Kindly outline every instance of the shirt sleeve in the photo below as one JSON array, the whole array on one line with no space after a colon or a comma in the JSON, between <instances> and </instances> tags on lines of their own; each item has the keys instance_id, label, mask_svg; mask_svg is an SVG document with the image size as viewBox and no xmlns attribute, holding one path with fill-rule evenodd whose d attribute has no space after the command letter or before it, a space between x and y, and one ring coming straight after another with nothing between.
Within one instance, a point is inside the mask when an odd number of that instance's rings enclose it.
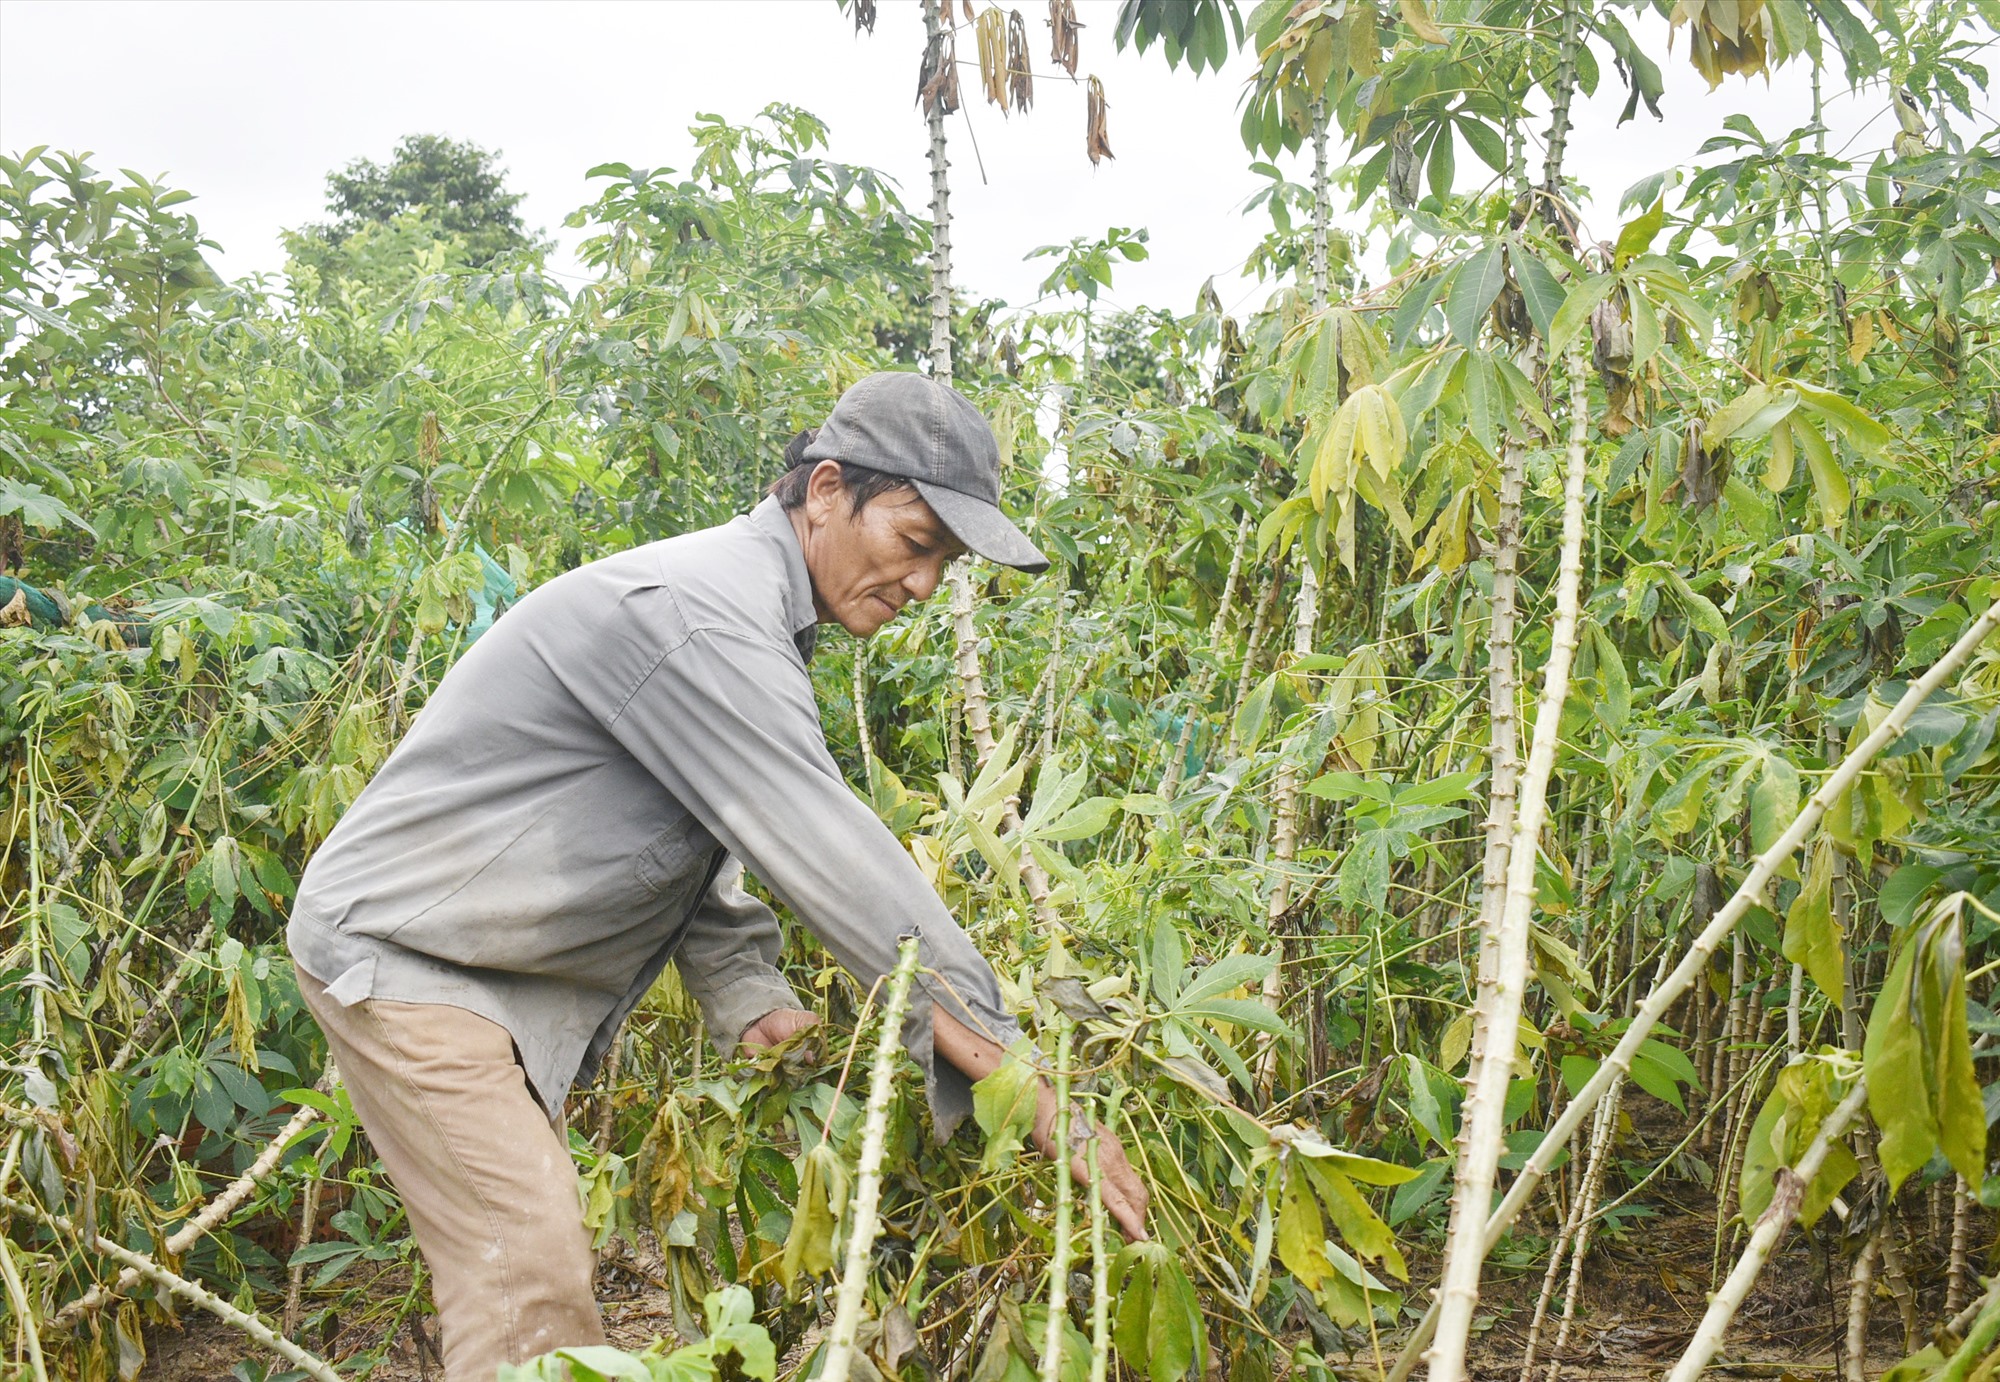
<instances>
[{"instance_id":1,"label":"shirt sleeve","mask_svg":"<svg viewBox=\"0 0 2000 1382\"><path fill-rule=\"evenodd\" d=\"M995 976L906 851L868 806L849 789L827 749L808 674L793 649L734 629L694 629L653 667L606 723L610 733L666 786L738 860L743 861L865 987L894 969L900 937L919 936L918 986L902 1036L907 1050L925 1072L935 1132L947 1139L972 1108L970 1081L933 1052L932 1009L939 1002L969 1027L1005 1047L1018 1038L1019 1028L1002 1007Z\"/></svg>"},{"instance_id":2,"label":"shirt sleeve","mask_svg":"<svg viewBox=\"0 0 2000 1382\"><path fill-rule=\"evenodd\" d=\"M724 1056L733 1052L744 1031L764 1016L781 1008L806 1008L777 968L783 940L773 911L742 888L743 865L733 858L726 861L690 918L674 959L684 986L701 1006L714 1047Z\"/></svg>"}]
</instances>

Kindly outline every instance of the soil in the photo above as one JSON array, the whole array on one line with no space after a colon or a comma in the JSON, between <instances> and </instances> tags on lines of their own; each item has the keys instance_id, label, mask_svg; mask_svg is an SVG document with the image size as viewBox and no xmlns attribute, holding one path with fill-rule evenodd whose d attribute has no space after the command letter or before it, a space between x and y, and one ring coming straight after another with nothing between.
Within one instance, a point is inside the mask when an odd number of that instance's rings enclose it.
<instances>
[{"instance_id":1,"label":"soil","mask_svg":"<svg viewBox=\"0 0 2000 1382\"><path fill-rule=\"evenodd\" d=\"M1553 1352L1565 1282L1560 1281L1539 1344L1534 1382L1657 1382L1679 1357L1705 1310L1707 1293L1740 1248L1740 1236L1725 1244L1726 1258L1715 1263L1714 1202L1692 1183L1656 1183L1643 1196L1656 1212L1593 1239L1570 1338L1560 1353ZM1726 1347L1708 1370L1713 1378L1769 1378L1784 1382L1830 1382L1837 1377L1845 1330L1848 1248L1839 1244L1836 1216L1829 1214L1811 1230L1788 1232L1732 1325ZM1543 1264L1510 1269L1496 1261L1487 1267L1471 1361L1473 1382L1517 1382L1543 1274ZM611 1342L634 1349L675 1333L663 1264L648 1240L637 1249L608 1254L597 1283ZM250 1356L240 1335L197 1311L188 1311L180 1327L154 1330L142 1382L226 1382L238 1362ZM1921 1320L1939 1319L1944 1292L1945 1236L1930 1233L1920 1193L1905 1193L1898 1201ZM385 1306L350 1322L328 1321L322 1338L302 1340L334 1360L381 1347L392 1303L407 1293L408 1279L389 1272L366 1293ZM441 1382L434 1321L425 1316L404 1321L370 1382ZM1622 1155L1648 1166L1665 1155L1686 1125L1671 1110L1642 1100ZM1897 1305L1879 1285L1871 1319L1869 1376L1877 1376L1906 1353ZM1364 1335L1351 1358L1332 1358L1344 1379L1376 1376ZM1530 1213L1528 1231L1547 1236L1554 1227L1546 1194ZM1410 1300L1424 1299L1436 1265L1418 1260ZM780 1376L807 1352L797 1348L781 1365ZM1398 1342L1384 1337L1385 1357Z\"/></svg>"},{"instance_id":2,"label":"soil","mask_svg":"<svg viewBox=\"0 0 2000 1382\"><path fill-rule=\"evenodd\" d=\"M1702 1213L1683 1213L1653 1221L1592 1249L1571 1338L1560 1355L1551 1355L1557 1320L1545 1324L1536 1372L1541 1382L1656 1382L1679 1356L1705 1308L1713 1219ZM1711 1367L1710 1376L1809 1382L1837 1377L1836 1341L1844 1334L1845 1271L1837 1267L1835 1289L1829 1294L1823 1261L1796 1231L1772 1260L1730 1332L1729 1346ZM1542 1274L1536 1270L1490 1273L1482 1292L1482 1331L1475 1340L1472 1374L1476 1382L1516 1382ZM163 1326L150 1337L145 1382L228 1382L237 1363L251 1356L240 1335L215 1321L190 1314L179 1330ZM608 1333L614 1343L634 1349L674 1332L669 1301L644 1253L627 1262L607 1263L598 1279ZM406 1321L371 1382L440 1382L434 1320ZM1872 1314L1870 1376L1878 1375L1904 1353L1894 1302L1883 1296ZM334 1359L380 1344L386 1321L377 1319L349 1326L335 1323L320 1348ZM1358 1379L1374 1373L1365 1351L1340 1362L1342 1375ZM385 1299L399 1297L408 1283L384 1278L379 1287ZM1561 1309L1560 1287L1551 1314Z\"/></svg>"}]
</instances>

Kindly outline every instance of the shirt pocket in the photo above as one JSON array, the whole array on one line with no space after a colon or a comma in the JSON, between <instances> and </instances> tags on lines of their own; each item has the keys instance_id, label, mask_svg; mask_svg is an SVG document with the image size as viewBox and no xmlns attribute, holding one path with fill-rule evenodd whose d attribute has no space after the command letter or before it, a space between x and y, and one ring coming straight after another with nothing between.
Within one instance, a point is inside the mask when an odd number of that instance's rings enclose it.
<instances>
[{"instance_id":1,"label":"shirt pocket","mask_svg":"<svg viewBox=\"0 0 2000 1382\"><path fill-rule=\"evenodd\" d=\"M634 868L637 880L649 900L658 900L665 896L681 893L698 884L718 843L692 814L686 814L662 831L635 857Z\"/></svg>"}]
</instances>

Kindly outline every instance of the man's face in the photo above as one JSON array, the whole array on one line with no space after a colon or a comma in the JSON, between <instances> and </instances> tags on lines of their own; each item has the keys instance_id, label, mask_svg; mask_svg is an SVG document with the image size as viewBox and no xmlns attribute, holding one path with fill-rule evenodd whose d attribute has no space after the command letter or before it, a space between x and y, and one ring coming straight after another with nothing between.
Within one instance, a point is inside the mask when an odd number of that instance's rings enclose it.
<instances>
[{"instance_id":1,"label":"man's face","mask_svg":"<svg viewBox=\"0 0 2000 1382\"><path fill-rule=\"evenodd\" d=\"M835 622L857 637L871 636L909 603L926 599L938 588L944 566L964 549L914 489L892 491L874 498L856 515L836 464L823 461L809 480L805 504L792 515L801 539L820 622Z\"/></svg>"}]
</instances>

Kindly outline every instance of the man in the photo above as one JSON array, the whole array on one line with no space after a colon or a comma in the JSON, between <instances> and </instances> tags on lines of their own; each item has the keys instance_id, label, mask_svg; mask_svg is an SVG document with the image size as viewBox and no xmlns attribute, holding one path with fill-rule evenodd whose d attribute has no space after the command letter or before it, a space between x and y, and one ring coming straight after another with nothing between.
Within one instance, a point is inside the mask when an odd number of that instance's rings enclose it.
<instances>
[{"instance_id":1,"label":"man","mask_svg":"<svg viewBox=\"0 0 2000 1382\"><path fill-rule=\"evenodd\" d=\"M492 1379L497 1364L603 1339L570 1156L552 1125L572 1084L589 1078L630 1010L672 958L721 1049L774 1044L816 1022L775 967L781 944L776 918L739 883L746 864L865 986L893 968L899 936L920 934L921 965L904 1044L924 1070L937 1134L947 1138L970 1109L970 1083L996 1068L1019 1029L1003 1009L994 976L892 834L846 786L824 742L807 667L818 623L866 637L938 586L944 564L964 550L1031 571L1048 563L999 509L999 449L983 417L955 390L914 373L878 373L847 390L822 428L794 443L772 496L729 524L632 549L565 574L523 599L452 667L401 744L308 865L287 931L303 996L323 1028L354 1106L401 1195L432 1276L449 1382ZM1147 1195L1114 1136L1097 1128L1108 1207L1129 1237L1143 1236ZM1044 1086L1035 1144L1052 1156L1053 1095Z\"/></svg>"}]
</instances>

